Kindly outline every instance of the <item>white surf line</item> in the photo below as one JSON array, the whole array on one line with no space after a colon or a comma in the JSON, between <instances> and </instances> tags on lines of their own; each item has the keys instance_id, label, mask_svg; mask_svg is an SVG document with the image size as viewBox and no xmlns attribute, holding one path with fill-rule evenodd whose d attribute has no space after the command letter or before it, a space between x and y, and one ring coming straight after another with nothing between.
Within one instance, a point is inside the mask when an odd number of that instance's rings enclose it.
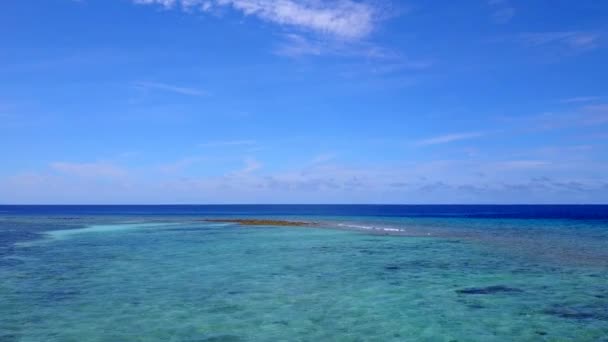
<instances>
[{"instance_id":1,"label":"white surf line","mask_svg":"<svg viewBox=\"0 0 608 342\"><path fill-rule=\"evenodd\" d=\"M367 230L377 230L391 232L404 232L405 230L406 229L402 229L387 227L372 226L356 224L342 223L336 224L341 227L358 229Z\"/></svg>"},{"instance_id":2,"label":"white surf line","mask_svg":"<svg viewBox=\"0 0 608 342\"><path fill-rule=\"evenodd\" d=\"M99 233L121 231L126 230L139 229L152 228L164 226L170 226L180 224L178 223L123 223L119 224L114 224L92 225L82 228L74 229L70 229L50 231L45 232L46 235L54 239L64 239L74 235L92 233Z\"/></svg>"},{"instance_id":3,"label":"white surf line","mask_svg":"<svg viewBox=\"0 0 608 342\"><path fill-rule=\"evenodd\" d=\"M91 233L99 233L121 231L125 230L142 229L171 226L190 225L193 223L189 221L179 222L149 222L125 221L127 222L112 224L102 224L90 225L82 228L57 230L44 232L45 234L53 238L58 239L65 238L73 235ZM229 224L214 223L208 224L203 223L202 226L207 227L217 227L228 226ZM201 224L200 222L196 222L196 224Z\"/></svg>"},{"instance_id":4,"label":"white surf line","mask_svg":"<svg viewBox=\"0 0 608 342\"><path fill-rule=\"evenodd\" d=\"M57 230L41 232L42 238L33 240L17 242L13 246L20 247L28 247L46 243L57 240L66 239L76 235L92 233L99 233L120 231L124 230L145 229L149 229L158 227L177 226L187 224L192 224L192 222L187 221L183 222L163 222L147 223L141 222L137 223L129 223L105 224L90 225L82 228ZM224 224L202 224L206 227L219 227L224 226ZM130 222L134 221L126 221Z\"/></svg>"}]
</instances>

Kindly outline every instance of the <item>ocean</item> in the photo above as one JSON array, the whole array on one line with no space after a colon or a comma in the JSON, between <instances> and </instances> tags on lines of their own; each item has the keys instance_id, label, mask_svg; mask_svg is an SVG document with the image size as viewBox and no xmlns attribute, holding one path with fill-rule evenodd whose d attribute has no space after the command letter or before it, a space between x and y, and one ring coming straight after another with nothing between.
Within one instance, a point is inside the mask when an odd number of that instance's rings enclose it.
<instances>
[{"instance_id":1,"label":"ocean","mask_svg":"<svg viewBox=\"0 0 608 342\"><path fill-rule=\"evenodd\" d=\"M170 205L166 206L0 206L0 342L93 341L431 341L608 341L608 205L513 206L435 205ZM247 226L204 219L259 218L311 222L308 227Z\"/></svg>"}]
</instances>

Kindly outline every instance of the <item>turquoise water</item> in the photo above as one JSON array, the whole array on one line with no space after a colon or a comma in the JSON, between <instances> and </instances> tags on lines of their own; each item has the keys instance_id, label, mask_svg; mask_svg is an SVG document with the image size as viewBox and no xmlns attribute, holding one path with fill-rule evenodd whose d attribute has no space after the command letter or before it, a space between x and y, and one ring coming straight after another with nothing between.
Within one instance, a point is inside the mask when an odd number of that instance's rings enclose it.
<instances>
[{"instance_id":1,"label":"turquoise water","mask_svg":"<svg viewBox=\"0 0 608 342\"><path fill-rule=\"evenodd\" d=\"M0 219L5 238L0 250L0 341L290 341L608 341L608 237L606 221L438 218L340 217L308 217L331 229L307 228L245 227L232 224L209 224L186 217L79 217L13 216Z\"/></svg>"}]
</instances>

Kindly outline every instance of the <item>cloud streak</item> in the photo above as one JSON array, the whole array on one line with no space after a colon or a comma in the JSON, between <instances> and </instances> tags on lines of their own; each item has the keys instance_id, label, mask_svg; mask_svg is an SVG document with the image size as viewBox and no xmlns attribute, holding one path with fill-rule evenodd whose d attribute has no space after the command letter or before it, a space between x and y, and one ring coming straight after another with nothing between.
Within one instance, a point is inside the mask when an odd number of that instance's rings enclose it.
<instances>
[{"instance_id":1,"label":"cloud streak","mask_svg":"<svg viewBox=\"0 0 608 342\"><path fill-rule=\"evenodd\" d=\"M598 96L578 96L580 97L575 97L563 99L559 102L568 104L573 103L579 103L592 102L597 101L602 99L602 97Z\"/></svg>"},{"instance_id":2,"label":"cloud streak","mask_svg":"<svg viewBox=\"0 0 608 342\"><path fill-rule=\"evenodd\" d=\"M426 60L412 60L393 50L365 41L344 41L307 36L293 33L283 35L282 40L274 51L277 55L295 58L309 56L331 56L380 61L376 66L380 69L393 68L396 66L400 69L425 69L431 66L433 62Z\"/></svg>"},{"instance_id":3,"label":"cloud streak","mask_svg":"<svg viewBox=\"0 0 608 342\"><path fill-rule=\"evenodd\" d=\"M599 44L600 34L595 32L581 31L557 31L553 32L530 32L521 34L516 38L522 43L531 46L538 47L552 45L562 46L574 50L588 50L596 48Z\"/></svg>"},{"instance_id":4,"label":"cloud streak","mask_svg":"<svg viewBox=\"0 0 608 342\"><path fill-rule=\"evenodd\" d=\"M363 38L369 35L374 29L378 16L377 9L368 3L345 0L330 0L326 1L304 0L133 0L135 4L149 5L156 4L168 9L179 7L186 11L196 10L207 12L217 8L225 7L234 9L246 16L252 16L264 21L276 24L332 36L337 38L350 40Z\"/></svg>"},{"instance_id":5,"label":"cloud streak","mask_svg":"<svg viewBox=\"0 0 608 342\"><path fill-rule=\"evenodd\" d=\"M583 127L593 127L608 124L608 104L604 103L588 104L578 108L572 112L545 113L520 119L516 119L512 122L519 122L518 126L526 130L538 130L575 129Z\"/></svg>"},{"instance_id":6,"label":"cloud streak","mask_svg":"<svg viewBox=\"0 0 608 342\"><path fill-rule=\"evenodd\" d=\"M502 24L509 22L513 18L515 14L515 8L510 4L508 0L488 0L488 4L491 8L493 12L492 15L493 20L497 23Z\"/></svg>"},{"instance_id":7,"label":"cloud streak","mask_svg":"<svg viewBox=\"0 0 608 342\"><path fill-rule=\"evenodd\" d=\"M263 164L254 158L250 157L244 159L244 166L240 169L236 171L232 172L227 175L228 178L234 178L247 177L251 174L260 169L263 167Z\"/></svg>"},{"instance_id":8,"label":"cloud streak","mask_svg":"<svg viewBox=\"0 0 608 342\"><path fill-rule=\"evenodd\" d=\"M65 162L54 162L50 164L50 168L54 171L60 174L82 178L98 179L99 178L121 178L127 176L127 171L120 167L110 163L104 162L81 163Z\"/></svg>"},{"instance_id":9,"label":"cloud streak","mask_svg":"<svg viewBox=\"0 0 608 342\"><path fill-rule=\"evenodd\" d=\"M54 163L48 171L14 175L0 179L0 201L15 203L255 203L297 202L302 203L445 203L449 202L468 203L521 203L523 199L539 203L564 202L606 202L608 192L607 166L603 163L581 163L577 160L544 159L482 160L446 160L417 163L413 162L390 166L362 167L343 165L328 159L321 163L299 165L281 170L263 169L261 161L247 157L240 168L217 176L189 176L181 174L160 174L160 178L141 177L143 169L124 169L112 164L100 162L92 163ZM132 177L121 177L126 172Z\"/></svg>"},{"instance_id":10,"label":"cloud streak","mask_svg":"<svg viewBox=\"0 0 608 342\"><path fill-rule=\"evenodd\" d=\"M205 91L200 89L195 88L178 86L170 84L165 83L153 82L135 82L134 85L136 88L146 90L157 90L175 93L183 95L192 96L204 96L209 94Z\"/></svg>"},{"instance_id":11,"label":"cloud streak","mask_svg":"<svg viewBox=\"0 0 608 342\"><path fill-rule=\"evenodd\" d=\"M442 144L450 143L459 141L472 139L480 137L484 135L483 133L479 132L466 132L462 133L459 133L443 135L421 140L417 141L414 145L421 146L426 146Z\"/></svg>"}]
</instances>

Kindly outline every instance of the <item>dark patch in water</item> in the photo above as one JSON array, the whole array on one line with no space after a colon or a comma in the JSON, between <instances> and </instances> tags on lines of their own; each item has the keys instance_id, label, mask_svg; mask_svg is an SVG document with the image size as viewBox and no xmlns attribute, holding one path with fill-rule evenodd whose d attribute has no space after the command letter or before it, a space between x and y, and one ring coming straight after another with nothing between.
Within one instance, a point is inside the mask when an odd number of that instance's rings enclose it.
<instances>
[{"instance_id":1,"label":"dark patch in water","mask_svg":"<svg viewBox=\"0 0 608 342\"><path fill-rule=\"evenodd\" d=\"M5 335L0 335L0 342L16 342L20 340L19 336L12 334L7 334Z\"/></svg>"},{"instance_id":2,"label":"dark patch in water","mask_svg":"<svg viewBox=\"0 0 608 342\"><path fill-rule=\"evenodd\" d=\"M0 258L0 266L3 266L12 267L24 264L24 261L18 259L10 258Z\"/></svg>"},{"instance_id":3,"label":"dark patch in water","mask_svg":"<svg viewBox=\"0 0 608 342\"><path fill-rule=\"evenodd\" d=\"M21 231L17 230L0 230L0 247L10 247L16 243L40 239L42 236L42 234L34 232Z\"/></svg>"},{"instance_id":4,"label":"dark patch in water","mask_svg":"<svg viewBox=\"0 0 608 342\"><path fill-rule=\"evenodd\" d=\"M509 287L501 285L492 286L477 288L468 288L464 289L456 290L457 293L462 294L472 294L474 295L479 294L483 295L487 294L508 293L519 293L523 292L523 290L516 288Z\"/></svg>"},{"instance_id":5,"label":"dark patch in water","mask_svg":"<svg viewBox=\"0 0 608 342\"><path fill-rule=\"evenodd\" d=\"M49 300L56 301L61 301L68 300L80 294L81 293L77 291L67 290L60 290L56 291L52 291L47 293L46 296Z\"/></svg>"},{"instance_id":6,"label":"dark patch in water","mask_svg":"<svg viewBox=\"0 0 608 342\"><path fill-rule=\"evenodd\" d=\"M586 307L582 308L574 307L563 307L557 306L552 308L544 310L543 313L549 315L555 316L568 319L583 320L591 319L596 320L608 320L608 309L604 307L602 308L596 308Z\"/></svg>"},{"instance_id":7,"label":"dark patch in water","mask_svg":"<svg viewBox=\"0 0 608 342\"><path fill-rule=\"evenodd\" d=\"M543 336L547 335L547 332L541 331L536 331L535 333L538 335Z\"/></svg>"},{"instance_id":8,"label":"dark patch in water","mask_svg":"<svg viewBox=\"0 0 608 342\"><path fill-rule=\"evenodd\" d=\"M239 311L241 311L241 307L237 305L225 305L221 306L215 306L208 309L207 311L211 313L235 313Z\"/></svg>"},{"instance_id":9,"label":"dark patch in water","mask_svg":"<svg viewBox=\"0 0 608 342\"><path fill-rule=\"evenodd\" d=\"M401 267L397 265L388 265L384 267L385 270L392 271L396 271L401 269Z\"/></svg>"},{"instance_id":10,"label":"dark patch in water","mask_svg":"<svg viewBox=\"0 0 608 342\"><path fill-rule=\"evenodd\" d=\"M483 309L486 307L482 305L477 303L470 303L472 304L467 304L467 307L473 309Z\"/></svg>"},{"instance_id":11,"label":"dark patch in water","mask_svg":"<svg viewBox=\"0 0 608 342\"><path fill-rule=\"evenodd\" d=\"M451 268L450 264L443 262L437 262L429 260L414 260L401 264L404 265L409 269L420 269L420 270L432 268L443 269L447 269Z\"/></svg>"}]
</instances>

